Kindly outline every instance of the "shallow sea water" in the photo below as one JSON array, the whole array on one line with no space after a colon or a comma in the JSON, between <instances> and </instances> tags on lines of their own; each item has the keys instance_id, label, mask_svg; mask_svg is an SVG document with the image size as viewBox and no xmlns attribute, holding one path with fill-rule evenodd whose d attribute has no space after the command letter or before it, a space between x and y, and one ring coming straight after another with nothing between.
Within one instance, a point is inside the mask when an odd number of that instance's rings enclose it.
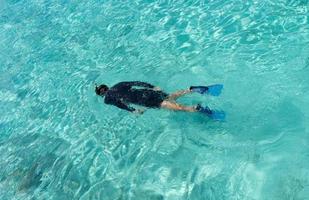
<instances>
[{"instance_id":1,"label":"shallow sea water","mask_svg":"<svg viewBox=\"0 0 309 200\"><path fill-rule=\"evenodd\" d=\"M111 0L93 1L0 0L0 199L98 199L102 200L133 199L151 200L206 199L220 200L226 199L267 200L309 199L309 9L309 0L205 1L117 1ZM228 113L226 122L215 122L199 114L176 113L163 110L148 110L141 117L104 104L94 93L94 82L111 85L124 80L138 80L150 82L169 92L195 85L223 83L225 87L221 96L213 97L194 94L180 99L183 104L201 104L224 110Z\"/></svg>"}]
</instances>

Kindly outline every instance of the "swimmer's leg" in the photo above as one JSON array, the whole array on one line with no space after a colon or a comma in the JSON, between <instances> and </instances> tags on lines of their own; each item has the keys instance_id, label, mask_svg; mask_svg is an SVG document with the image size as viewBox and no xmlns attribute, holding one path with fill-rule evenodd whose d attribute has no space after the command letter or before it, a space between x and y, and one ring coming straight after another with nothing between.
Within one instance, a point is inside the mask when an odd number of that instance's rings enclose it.
<instances>
[{"instance_id":1,"label":"swimmer's leg","mask_svg":"<svg viewBox=\"0 0 309 200\"><path fill-rule=\"evenodd\" d=\"M197 110L195 106L186 106L178 104L178 103L167 100L164 100L161 104L161 108L164 108L177 111L195 112L197 112Z\"/></svg>"},{"instance_id":2,"label":"swimmer's leg","mask_svg":"<svg viewBox=\"0 0 309 200\"><path fill-rule=\"evenodd\" d=\"M162 102L160 107L176 111L196 112L199 112L205 114L209 117L214 120L220 121L224 121L225 119L225 113L222 111L212 110L208 107L202 107L202 106L198 104L197 106L185 106L175 103L177 102L173 102L166 100Z\"/></svg>"},{"instance_id":3,"label":"swimmer's leg","mask_svg":"<svg viewBox=\"0 0 309 200\"><path fill-rule=\"evenodd\" d=\"M189 89L184 89L186 90L181 90L171 94L168 96L168 100L170 101L174 101L178 98L184 95L192 93L193 92Z\"/></svg>"}]
</instances>

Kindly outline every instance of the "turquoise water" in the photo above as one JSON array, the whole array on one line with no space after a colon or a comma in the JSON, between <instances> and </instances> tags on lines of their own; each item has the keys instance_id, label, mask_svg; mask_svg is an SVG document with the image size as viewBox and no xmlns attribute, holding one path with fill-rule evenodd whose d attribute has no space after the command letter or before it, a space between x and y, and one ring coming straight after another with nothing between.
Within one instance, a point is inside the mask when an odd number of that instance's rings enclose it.
<instances>
[{"instance_id":1,"label":"turquoise water","mask_svg":"<svg viewBox=\"0 0 309 200\"><path fill-rule=\"evenodd\" d=\"M93 0L87 1L1 0L0 6L0 199L98 199L102 200L131 199L164 199L168 200L189 199L234 199L271 200L309 199L309 75L309 4L308 0L212 1L101 1ZM227 111L227 122L213 122L203 115L171 112L164 110L148 110L140 117L104 104L94 93L94 81L111 85L124 80L138 80L150 82L169 92L195 85L223 83L225 87L220 97L203 96L195 94L179 99L184 104L201 104Z\"/></svg>"}]
</instances>

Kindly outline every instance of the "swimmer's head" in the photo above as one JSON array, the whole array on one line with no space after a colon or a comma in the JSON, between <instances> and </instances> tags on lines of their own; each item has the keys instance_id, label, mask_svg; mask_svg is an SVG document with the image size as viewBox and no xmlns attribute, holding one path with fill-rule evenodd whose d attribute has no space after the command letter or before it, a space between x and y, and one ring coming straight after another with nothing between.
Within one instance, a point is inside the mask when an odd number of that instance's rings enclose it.
<instances>
[{"instance_id":1,"label":"swimmer's head","mask_svg":"<svg viewBox=\"0 0 309 200\"><path fill-rule=\"evenodd\" d=\"M96 94L100 96L104 96L105 94L108 90L109 89L107 85L101 84L103 85L97 86L96 84L95 90Z\"/></svg>"}]
</instances>

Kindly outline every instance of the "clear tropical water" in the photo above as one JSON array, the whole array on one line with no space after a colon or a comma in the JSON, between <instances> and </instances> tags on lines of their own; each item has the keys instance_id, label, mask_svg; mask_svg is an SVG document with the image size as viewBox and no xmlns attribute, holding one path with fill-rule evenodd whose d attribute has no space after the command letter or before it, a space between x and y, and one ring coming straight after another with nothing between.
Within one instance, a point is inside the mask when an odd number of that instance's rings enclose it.
<instances>
[{"instance_id":1,"label":"clear tropical water","mask_svg":"<svg viewBox=\"0 0 309 200\"><path fill-rule=\"evenodd\" d=\"M131 199L191 199L257 199L309 199L309 45L309 4L308 0L204 1L101 1L93 0L87 1L1 0L0 8L0 199L98 199L102 200ZM193 95L180 99L182 103L191 104L199 103L227 111L227 121L223 123L213 121L199 114L176 113L163 110L149 110L140 117L104 104L94 93L94 81L111 85L124 80L139 80L153 83L170 92L193 85L223 83L225 87L221 97Z\"/></svg>"}]
</instances>

